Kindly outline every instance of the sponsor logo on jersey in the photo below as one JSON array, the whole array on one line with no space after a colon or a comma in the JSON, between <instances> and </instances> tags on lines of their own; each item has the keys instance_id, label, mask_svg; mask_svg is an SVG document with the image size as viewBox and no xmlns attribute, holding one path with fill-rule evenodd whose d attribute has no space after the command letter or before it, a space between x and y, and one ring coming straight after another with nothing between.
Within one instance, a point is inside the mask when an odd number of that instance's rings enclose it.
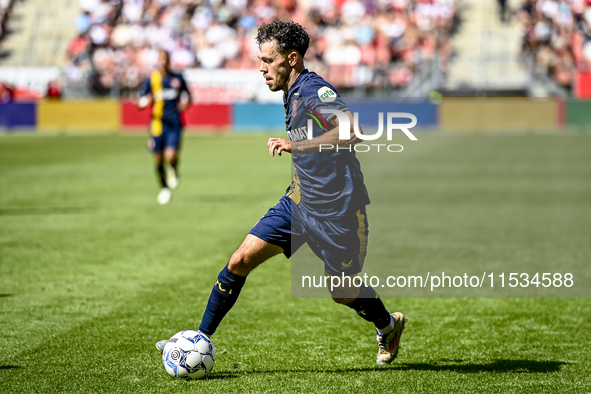
<instances>
[{"instance_id":1,"label":"sponsor logo on jersey","mask_svg":"<svg viewBox=\"0 0 591 394\"><path fill-rule=\"evenodd\" d=\"M295 129L289 130L287 132L288 137L291 142L295 142L299 141L304 140L308 137L307 132L307 126L303 126Z\"/></svg>"},{"instance_id":2,"label":"sponsor logo on jersey","mask_svg":"<svg viewBox=\"0 0 591 394\"><path fill-rule=\"evenodd\" d=\"M178 95L178 91L175 89L164 89L158 94L157 92L155 95L155 99L158 100L158 99L163 100L174 100L176 99Z\"/></svg>"},{"instance_id":3,"label":"sponsor logo on jersey","mask_svg":"<svg viewBox=\"0 0 591 394\"><path fill-rule=\"evenodd\" d=\"M318 95L320 99L323 103L330 103L335 101L337 96L335 92L330 88L326 86L321 88L318 91Z\"/></svg>"},{"instance_id":4,"label":"sponsor logo on jersey","mask_svg":"<svg viewBox=\"0 0 591 394\"><path fill-rule=\"evenodd\" d=\"M326 121L321 114L314 110L310 109L304 108L305 115L309 118L306 125L295 129L289 130L287 132L288 137L291 142L295 142L303 140L307 138L309 139L312 138L314 124L312 120L314 120L318 126L320 130L328 131L328 126ZM297 109L292 109L292 117L295 117ZM294 100L293 105L297 105L297 100Z\"/></svg>"}]
</instances>

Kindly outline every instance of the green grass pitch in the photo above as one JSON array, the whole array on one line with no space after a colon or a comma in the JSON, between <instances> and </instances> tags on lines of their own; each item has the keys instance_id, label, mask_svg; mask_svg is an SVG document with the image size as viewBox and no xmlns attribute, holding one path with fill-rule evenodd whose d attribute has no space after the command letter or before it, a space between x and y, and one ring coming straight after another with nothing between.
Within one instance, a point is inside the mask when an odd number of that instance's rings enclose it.
<instances>
[{"instance_id":1,"label":"green grass pitch","mask_svg":"<svg viewBox=\"0 0 591 394\"><path fill-rule=\"evenodd\" d=\"M157 186L144 136L0 136L0 393L206 393L279 392L334 393L373 392L396 393L591 393L591 302L587 299L385 299L388 309L403 311L409 318L399 357L390 367L375 366L376 341L371 325L328 299L295 299L290 296L290 263L280 255L259 267L249 278L239 300L213 338L218 360L208 380L187 382L168 377L153 343L183 329L196 329L217 274L253 224L277 201L289 184L289 156L270 158L266 151L267 135L186 135L181 166L182 183L168 206L156 205ZM528 226L515 226L520 235L510 246L512 253L504 256L502 245L486 250L494 258L514 259L551 258L591 262L591 137L583 135L455 136L421 134L415 145L405 142L405 151L393 157L393 195L405 203L392 230L413 239L428 239L428 248L403 247L404 236L390 240L395 246L400 242L398 261L430 261L453 266L456 239L466 240L462 250L470 250L470 242L486 246L483 234L494 244L504 231L504 214L492 216L490 226L476 227L473 214L493 203L499 187L509 192L502 203L522 221L539 224L529 237ZM469 206L473 215L453 215L449 209ZM365 263L384 252L376 241ZM552 218L552 223L537 220L545 213ZM472 182L479 187L457 189ZM435 213L448 212L446 221Z\"/></svg>"}]
</instances>

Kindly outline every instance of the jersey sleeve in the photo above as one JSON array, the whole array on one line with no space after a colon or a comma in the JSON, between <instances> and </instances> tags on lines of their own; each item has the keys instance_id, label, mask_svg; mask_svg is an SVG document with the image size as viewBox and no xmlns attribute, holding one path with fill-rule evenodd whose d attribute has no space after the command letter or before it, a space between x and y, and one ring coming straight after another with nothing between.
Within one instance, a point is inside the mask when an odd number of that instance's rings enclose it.
<instances>
[{"instance_id":1,"label":"jersey sleeve","mask_svg":"<svg viewBox=\"0 0 591 394\"><path fill-rule=\"evenodd\" d=\"M141 84L139 89L139 93L140 97L144 96L150 93L151 93L151 87L150 78L146 78Z\"/></svg>"},{"instance_id":2,"label":"jersey sleeve","mask_svg":"<svg viewBox=\"0 0 591 394\"><path fill-rule=\"evenodd\" d=\"M317 80L311 80L303 86L300 93L305 99L306 107L318 116L321 115L328 124L336 115L328 113L322 113L322 109L331 110L349 111L348 107L342 99L335 88L322 79Z\"/></svg>"},{"instance_id":3,"label":"jersey sleeve","mask_svg":"<svg viewBox=\"0 0 591 394\"><path fill-rule=\"evenodd\" d=\"M184 92L187 94L190 104L192 101L192 97L185 80L183 76L181 74L180 78L181 84L180 93Z\"/></svg>"}]
</instances>

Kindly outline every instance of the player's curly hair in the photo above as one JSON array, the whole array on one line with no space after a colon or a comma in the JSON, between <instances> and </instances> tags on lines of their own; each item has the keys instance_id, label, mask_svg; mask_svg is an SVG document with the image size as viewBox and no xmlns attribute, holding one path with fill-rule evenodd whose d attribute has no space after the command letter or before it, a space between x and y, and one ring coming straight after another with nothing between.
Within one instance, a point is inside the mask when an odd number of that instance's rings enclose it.
<instances>
[{"instance_id":1,"label":"player's curly hair","mask_svg":"<svg viewBox=\"0 0 591 394\"><path fill-rule=\"evenodd\" d=\"M271 22L260 26L257 31L256 41L259 46L266 42L276 41L281 52L285 53L289 50L294 49L300 53L303 58L309 46L310 38L305 29L300 25L292 21L287 21L275 20Z\"/></svg>"}]
</instances>

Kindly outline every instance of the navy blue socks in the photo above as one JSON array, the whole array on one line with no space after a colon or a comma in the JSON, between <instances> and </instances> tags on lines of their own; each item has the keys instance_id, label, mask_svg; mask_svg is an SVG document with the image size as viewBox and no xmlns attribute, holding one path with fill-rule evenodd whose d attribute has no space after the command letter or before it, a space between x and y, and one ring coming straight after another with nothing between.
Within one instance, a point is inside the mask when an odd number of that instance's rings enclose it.
<instances>
[{"instance_id":1,"label":"navy blue socks","mask_svg":"<svg viewBox=\"0 0 591 394\"><path fill-rule=\"evenodd\" d=\"M246 277L235 274L228 269L227 265L219 274L209 298L207 306L200 324L199 330L209 336L213 335L226 314L228 313L235 303L246 280Z\"/></svg>"},{"instance_id":2,"label":"navy blue socks","mask_svg":"<svg viewBox=\"0 0 591 394\"><path fill-rule=\"evenodd\" d=\"M389 326L391 321L391 317L378 295L373 288L362 285L360 288L360 292L357 299L346 305L350 308L355 310L357 314L365 320L374 323L377 329L381 329Z\"/></svg>"},{"instance_id":3,"label":"navy blue socks","mask_svg":"<svg viewBox=\"0 0 591 394\"><path fill-rule=\"evenodd\" d=\"M159 180L161 184L162 189L163 188L167 187L167 184L164 169L164 165L165 164L161 163L160 164L156 166L156 170L158 177Z\"/></svg>"},{"instance_id":4,"label":"navy blue socks","mask_svg":"<svg viewBox=\"0 0 591 394\"><path fill-rule=\"evenodd\" d=\"M208 303L199 327L200 331L209 336L214 334L222 320L234 305L247 278L236 274L229 270L227 265L219 274L209 298ZM351 309L355 310L358 315L367 321L373 323L378 329L387 328L391 322L391 317L378 295L373 288L363 285L360 289L359 297L347 305Z\"/></svg>"}]
</instances>

